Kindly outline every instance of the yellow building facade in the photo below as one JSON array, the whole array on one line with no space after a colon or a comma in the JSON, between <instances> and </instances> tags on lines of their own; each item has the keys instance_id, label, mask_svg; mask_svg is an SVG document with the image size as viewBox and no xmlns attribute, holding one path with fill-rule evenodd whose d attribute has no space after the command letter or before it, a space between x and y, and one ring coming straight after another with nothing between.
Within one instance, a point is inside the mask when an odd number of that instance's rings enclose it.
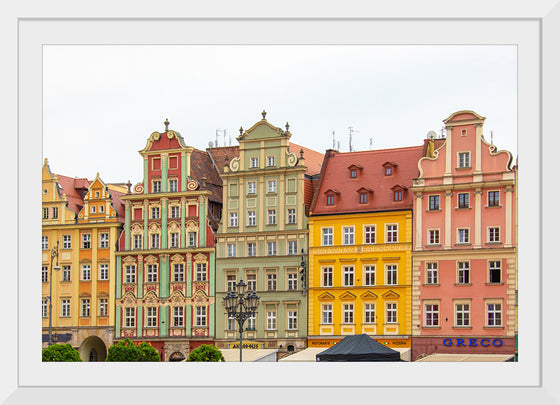
<instances>
[{"instance_id":1,"label":"yellow building facade","mask_svg":"<svg viewBox=\"0 0 560 405\"><path fill-rule=\"evenodd\" d=\"M310 217L309 222L310 237L309 260L309 302L308 347L328 346L348 335L367 334L390 347L410 347L411 323L411 258L412 236L412 212L406 211L333 215ZM395 225L397 237L394 236Z\"/></svg>"},{"instance_id":2,"label":"yellow building facade","mask_svg":"<svg viewBox=\"0 0 560 405\"><path fill-rule=\"evenodd\" d=\"M42 173L42 311L43 347L48 346L49 315L52 327L53 343L68 343L79 350L82 361L104 361L108 347L113 343L114 332L115 250L122 223L115 205L121 205L116 196L123 192L119 187L106 185L98 176L92 181L52 174L46 158ZM52 315L50 311L48 296L52 296Z\"/></svg>"}]
</instances>

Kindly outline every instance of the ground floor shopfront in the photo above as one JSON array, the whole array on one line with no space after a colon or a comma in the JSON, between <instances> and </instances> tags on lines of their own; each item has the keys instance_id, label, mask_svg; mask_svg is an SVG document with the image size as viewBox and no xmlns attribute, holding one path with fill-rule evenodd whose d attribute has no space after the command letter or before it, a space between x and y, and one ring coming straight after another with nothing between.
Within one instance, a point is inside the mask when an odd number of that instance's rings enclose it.
<instances>
[{"instance_id":1,"label":"ground floor shopfront","mask_svg":"<svg viewBox=\"0 0 560 405\"><path fill-rule=\"evenodd\" d=\"M368 335L373 339L382 344L388 347L393 348L411 348L411 338L408 336L396 336ZM317 337L311 336L308 339L308 347L310 348L314 347L319 348L321 347L328 348L332 346L340 341L347 336L338 335L340 336L334 336L327 338L324 336Z\"/></svg>"},{"instance_id":2,"label":"ground floor shopfront","mask_svg":"<svg viewBox=\"0 0 560 405\"><path fill-rule=\"evenodd\" d=\"M87 327L60 327L52 328L52 344L69 344L79 352L80 357L83 362L100 362L106 360L108 348L113 344L114 334L114 328L108 327L98 327L91 326ZM47 348L49 340L48 328L43 328L42 342L42 347Z\"/></svg>"},{"instance_id":3,"label":"ground floor shopfront","mask_svg":"<svg viewBox=\"0 0 560 405\"><path fill-rule=\"evenodd\" d=\"M204 344L211 345L215 344L213 338L192 340L182 338L174 339L173 338L169 339L154 340L130 338L134 343L138 344L143 342L147 342L158 351L161 361L183 361L187 359L190 352L195 349Z\"/></svg>"},{"instance_id":4,"label":"ground floor shopfront","mask_svg":"<svg viewBox=\"0 0 560 405\"><path fill-rule=\"evenodd\" d=\"M279 338L269 339L265 338L247 339L244 336L243 341L243 350L248 349L277 349L279 358L281 358L286 355L300 351L307 347L307 338ZM239 349L239 339L220 339L215 341L215 346L220 349Z\"/></svg>"},{"instance_id":5,"label":"ground floor shopfront","mask_svg":"<svg viewBox=\"0 0 560 405\"><path fill-rule=\"evenodd\" d=\"M412 362L432 354L472 354L481 355L485 354L492 355L498 354L509 355L515 355L516 351L516 341L515 337L486 336L471 336L466 335L462 336L444 336L412 337Z\"/></svg>"}]
</instances>

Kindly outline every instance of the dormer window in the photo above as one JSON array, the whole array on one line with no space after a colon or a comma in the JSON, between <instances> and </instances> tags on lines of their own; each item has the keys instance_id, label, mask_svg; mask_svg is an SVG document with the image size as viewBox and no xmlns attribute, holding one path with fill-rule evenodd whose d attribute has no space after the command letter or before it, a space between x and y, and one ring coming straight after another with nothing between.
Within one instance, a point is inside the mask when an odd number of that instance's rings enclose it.
<instances>
[{"instance_id":1,"label":"dormer window","mask_svg":"<svg viewBox=\"0 0 560 405\"><path fill-rule=\"evenodd\" d=\"M391 176L398 165L394 162L390 161L386 161L382 166L384 167L385 176Z\"/></svg>"},{"instance_id":2,"label":"dormer window","mask_svg":"<svg viewBox=\"0 0 560 405\"><path fill-rule=\"evenodd\" d=\"M394 202L398 202L402 201L407 191L406 187L399 185L397 185L391 188L391 189L393 193L393 200Z\"/></svg>"},{"instance_id":3,"label":"dormer window","mask_svg":"<svg viewBox=\"0 0 560 405\"><path fill-rule=\"evenodd\" d=\"M370 195L374 194L373 193L373 190L369 188L363 187L356 191L359 195L359 203L362 204L367 204L370 200Z\"/></svg>"},{"instance_id":4,"label":"dormer window","mask_svg":"<svg viewBox=\"0 0 560 405\"><path fill-rule=\"evenodd\" d=\"M349 166L348 169L350 172L350 178L354 179L357 178L358 178L359 174L363 168L364 167L357 165L353 164Z\"/></svg>"},{"instance_id":5,"label":"dormer window","mask_svg":"<svg viewBox=\"0 0 560 405\"><path fill-rule=\"evenodd\" d=\"M326 196L326 205L329 206L334 206L336 202L336 198L340 195L340 192L336 190L330 189L324 193Z\"/></svg>"}]
</instances>

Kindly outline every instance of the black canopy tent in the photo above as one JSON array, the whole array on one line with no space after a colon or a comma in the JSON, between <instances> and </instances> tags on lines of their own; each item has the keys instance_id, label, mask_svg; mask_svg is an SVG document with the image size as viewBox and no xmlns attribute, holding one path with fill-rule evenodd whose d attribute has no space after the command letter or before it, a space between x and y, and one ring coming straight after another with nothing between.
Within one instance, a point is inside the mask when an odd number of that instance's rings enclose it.
<instances>
[{"instance_id":1,"label":"black canopy tent","mask_svg":"<svg viewBox=\"0 0 560 405\"><path fill-rule=\"evenodd\" d=\"M392 349L376 341L365 334L348 336L330 348L316 355L316 361L347 361L351 362L366 361L401 361L400 352Z\"/></svg>"}]
</instances>

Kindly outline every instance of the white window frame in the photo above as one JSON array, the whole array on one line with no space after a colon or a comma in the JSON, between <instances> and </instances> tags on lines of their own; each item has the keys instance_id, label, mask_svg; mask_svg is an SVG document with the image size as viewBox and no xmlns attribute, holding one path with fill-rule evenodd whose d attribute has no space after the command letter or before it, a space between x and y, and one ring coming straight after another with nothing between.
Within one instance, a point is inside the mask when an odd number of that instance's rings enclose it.
<instances>
[{"instance_id":1,"label":"white window frame","mask_svg":"<svg viewBox=\"0 0 560 405\"><path fill-rule=\"evenodd\" d=\"M63 240L62 249L71 249L71 235L63 235Z\"/></svg>"},{"instance_id":2,"label":"white window frame","mask_svg":"<svg viewBox=\"0 0 560 405\"><path fill-rule=\"evenodd\" d=\"M99 280L109 280L109 264L107 263L103 263L99 264Z\"/></svg>"},{"instance_id":3,"label":"white window frame","mask_svg":"<svg viewBox=\"0 0 560 405\"><path fill-rule=\"evenodd\" d=\"M499 284L503 283L502 272L502 264L501 260L489 260L488 263L488 283L491 284ZM492 281L493 279L492 273L495 273L493 272L497 272L499 277L499 281Z\"/></svg>"},{"instance_id":4,"label":"white window frame","mask_svg":"<svg viewBox=\"0 0 560 405\"><path fill-rule=\"evenodd\" d=\"M133 236L134 249L137 250L142 250L143 248L143 235L141 234L137 234Z\"/></svg>"},{"instance_id":5,"label":"white window frame","mask_svg":"<svg viewBox=\"0 0 560 405\"><path fill-rule=\"evenodd\" d=\"M334 270L332 266L321 267L321 279L322 287L333 287Z\"/></svg>"},{"instance_id":6,"label":"white window frame","mask_svg":"<svg viewBox=\"0 0 560 405\"><path fill-rule=\"evenodd\" d=\"M61 317L66 317L66 318L71 316L70 314L71 306L70 299L62 299L61 302Z\"/></svg>"},{"instance_id":7,"label":"white window frame","mask_svg":"<svg viewBox=\"0 0 560 405\"><path fill-rule=\"evenodd\" d=\"M190 232L188 233L189 243L189 248L193 247L197 247L198 239L197 232Z\"/></svg>"},{"instance_id":8,"label":"white window frame","mask_svg":"<svg viewBox=\"0 0 560 405\"><path fill-rule=\"evenodd\" d=\"M160 208L161 207L151 207L150 212L150 219L160 219L160 213L161 215Z\"/></svg>"},{"instance_id":9,"label":"white window frame","mask_svg":"<svg viewBox=\"0 0 560 405\"><path fill-rule=\"evenodd\" d=\"M173 218L179 218L180 216L180 206L175 205L170 207L170 217Z\"/></svg>"},{"instance_id":10,"label":"white window frame","mask_svg":"<svg viewBox=\"0 0 560 405\"><path fill-rule=\"evenodd\" d=\"M135 323L136 318L136 314L135 313L136 309L133 307L128 307L124 308L124 310L125 314L124 315L124 326L128 328L132 328L136 326L136 321Z\"/></svg>"},{"instance_id":11,"label":"white window frame","mask_svg":"<svg viewBox=\"0 0 560 405\"><path fill-rule=\"evenodd\" d=\"M470 193L466 192L467 193L458 193L457 196L457 208L460 209L466 209L471 207L470 204Z\"/></svg>"},{"instance_id":12,"label":"white window frame","mask_svg":"<svg viewBox=\"0 0 560 405\"><path fill-rule=\"evenodd\" d=\"M424 303L424 326L429 327L440 327L439 306L439 302L430 302L428 303Z\"/></svg>"},{"instance_id":13,"label":"white window frame","mask_svg":"<svg viewBox=\"0 0 560 405\"><path fill-rule=\"evenodd\" d=\"M385 227L385 243L398 243L398 224L386 224Z\"/></svg>"},{"instance_id":14,"label":"white window frame","mask_svg":"<svg viewBox=\"0 0 560 405\"><path fill-rule=\"evenodd\" d=\"M207 278L207 263L196 263L196 281L208 281Z\"/></svg>"},{"instance_id":15,"label":"white window frame","mask_svg":"<svg viewBox=\"0 0 560 405\"><path fill-rule=\"evenodd\" d=\"M288 272L287 275L287 290L289 291L293 291L297 290L298 284L298 273L296 272Z\"/></svg>"},{"instance_id":16,"label":"white window frame","mask_svg":"<svg viewBox=\"0 0 560 405\"><path fill-rule=\"evenodd\" d=\"M272 167L275 166L275 157L273 156L268 156L267 159L267 165L268 167Z\"/></svg>"},{"instance_id":17,"label":"white window frame","mask_svg":"<svg viewBox=\"0 0 560 405\"><path fill-rule=\"evenodd\" d=\"M398 309L397 302L386 302L385 308L386 310L386 323L389 324L394 324L398 323Z\"/></svg>"},{"instance_id":18,"label":"white window frame","mask_svg":"<svg viewBox=\"0 0 560 405\"><path fill-rule=\"evenodd\" d=\"M228 249L228 257L236 257L236 245L234 242L233 244L229 244L227 245Z\"/></svg>"},{"instance_id":19,"label":"white window frame","mask_svg":"<svg viewBox=\"0 0 560 405\"><path fill-rule=\"evenodd\" d=\"M455 315L455 327L470 327L470 303L454 303Z\"/></svg>"},{"instance_id":20,"label":"white window frame","mask_svg":"<svg viewBox=\"0 0 560 405\"><path fill-rule=\"evenodd\" d=\"M67 282L71 281L71 266L69 265L63 265L62 268L62 280L60 281Z\"/></svg>"},{"instance_id":21,"label":"white window frame","mask_svg":"<svg viewBox=\"0 0 560 405\"><path fill-rule=\"evenodd\" d=\"M172 327L184 327L184 325L185 311L183 306L177 306L173 307L173 322Z\"/></svg>"},{"instance_id":22,"label":"white window frame","mask_svg":"<svg viewBox=\"0 0 560 405\"><path fill-rule=\"evenodd\" d=\"M84 264L81 264L81 276L80 280L83 281L91 281L91 264L86 263L82 263Z\"/></svg>"},{"instance_id":23,"label":"white window frame","mask_svg":"<svg viewBox=\"0 0 560 405\"><path fill-rule=\"evenodd\" d=\"M177 248L179 247L179 243L180 235L178 232L173 232L171 233L170 234L170 247L173 248Z\"/></svg>"},{"instance_id":24,"label":"white window frame","mask_svg":"<svg viewBox=\"0 0 560 405\"><path fill-rule=\"evenodd\" d=\"M230 212L229 221L229 227L238 227L238 216L237 212Z\"/></svg>"},{"instance_id":25,"label":"white window frame","mask_svg":"<svg viewBox=\"0 0 560 405\"><path fill-rule=\"evenodd\" d=\"M267 325L267 330L276 330L277 326L277 315L276 310L268 310L266 314L267 318L267 322L266 327Z\"/></svg>"},{"instance_id":26,"label":"white window frame","mask_svg":"<svg viewBox=\"0 0 560 405\"><path fill-rule=\"evenodd\" d=\"M42 266L42 282L45 283L49 282L49 278L48 280L49 274L49 270L48 266Z\"/></svg>"},{"instance_id":27,"label":"white window frame","mask_svg":"<svg viewBox=\"0 0 560 405\"><path fill-rule=\"evenodd\" d=\"M109 233L100 233L99 237L100 237L99 247L102 248L108 248L109 246Z\"/></svg>"},{"instance_id":28,"label":"white window frame","mask_svg":"<svg viewBox=\"0 0 560 405\"><path fill-rule=\"evenodd\" d=\"M434 194L436 195L429 195L428 198L428 210L431 211L436 211L440 210L440 195L438 194Z\"/></svg>"},{"instance_id":29,"label":"white window frame","mask_svg":"<svg viewBox=\"0 0 560 405\"><path fill-rule=\"evenodd\" d=\"M500 243L500 227L498 226L491 226L487 228L488 230L488 234L487 232L488 238L488 243Z\"/></svg>"},{"instance_id":30,"label":"white window frame","mask_svg":"<svg viewBox=\"0 0 560 405\"><path fill-rule=\"evenodd\" d=\"M103 317L107 317L109 312L108 311L108 298L99 298L98 309L99 315L97 316Z\"/></svg>"},{"instance_id":31,"label":"white window frame","mask_svg":"<svg viewBox=\"0 0 560 405\"><path fill-rule=\"evenodd\" d=\"M350 226L348 227L343 227L343 245L354 245L355 236L354 231L354 226Z\"/></svg>"},{"instance_id":32,"label":"white window frame","mask_svg":"<svg viewBox=\"0 0 560 405\"><path fill-rule=\"evenodd\" d=\"M256 272L252 271L246 274L247 291L257 291L257 276Z\"/></svg>"},{"instance_id":33,"label":"white window frame","mask_svg":"<svg viewBox=\"0 0 560 405\"><path fill-rule=\"evenodd\" d=\"M471 283L470 272L470 262L468 261L458 261L457 264L457 284L469 284Z\"/></svg>"},{"instance_id":34,"label":"white window frame","mask_svg":"<svg viewBox=\"0 0 560 405\"><path fill-rule=\"evenodd\" d=\"M267 183L267 193L276 193L277 191L277 181L275 180L268 180Z\"/></svg>"},{"instance_id":35,"label":"white window frame","mask_svg":"<svg viewBox=\"0 0 560 405\"><path fill-rule=\"evenodd\" d=\"M269 209L268 212L268 225L276 225L276 210L274 209Z\"/></svg>"},{"instance_id":36,"label":"white window frame","mask_svg":"<svg viewBox=\"0 0 560 405\"><path fill-rule=\"evenodd\" d=\"M334 228L332 227L324 227L326 228L321 228L321 233L322 245L320 246L333 246L334 244Z\"/></svg>"},{"instance_id":37,"label":"white window frame","mask_svg":"<svg viewBox=\"0 0 560 405\"><path fill-rule=\"evenodd\" d=\"M428 234L427 239L428 245L440 245L440 229L428 229Z\"/></svg>"},{"instance_id":38,"label":"white window frame","mask_svg":"<svg viewBox=\"0 0 560 405\"><path fill-rule=\"evenodd\" d=\"M248 211L247 216L247 226L256 226L256 211Z\"/></svg>"},{"instance_id":39,"label":"white window frame","mask_svg":"<svg viewBox=\"0 0 560 405\"><path fill-rule=\"evenodd\" d=\"M226 274L226 291L236 291L237 278L237 274L231 272Z\"/></svg>"},{"instance_id":40,"label":"white window frame","mask_svg":"<svg viewBox=\"0 0 560 405\"><path fill-rule=\"evenodd\" d=\"M258 168L259 166L259 159L256 157L251 157L250 160L251 168Z\"/></svg>"},{"instance_id":41,"label":"white window frame","mask_svg":"<svg viewBox=\"0 0 560 405\"><path fill-rule=\"evenodd\" d=\"M287 324L288 322L287 329L290 330L297 330L298 328L298 321L297 310L288 310Z\"/></svg>"},{"instance_id":42,"label":"white window frame","mask_svg":"<svg viewBox=\"0 0 560 405\"><path fill-rule=\"evenodd\" d=\"M500 191L498 190L489 190L487 194L487 205L490 207L499 207L500 205ZM497 193L497 201L494 197L490 198L490 195L495 196L496 194L494 193ZM492 199L492 204L491 202Z\"/></svg>"},{"instance_id":43,"label":"white window frame","mask_svg":"<svg viewBox=\"0 0 560 405\"><path fill-rule=\"evenodd\" d=\"M82 298L80 301L80 317L90 317L90 299L88 298Z\"/></svg>"},{"instance_id":44,"label":"white window frame","mask_svg":"<svg viewBox=\"0 0 560 405\"><path fill-rule=\"evenodd\" d=\"M342 324L354 324L354 303L343 303L343 315Z\"/></svg>"},{"instance_id":45,"label":"white window frame","mask_svg":"<svg viewBox=\"0 0 560 405\"><path fill-rule=\"evenodd\" d=\"M288 241L288 255L297 255L298 253L298 251L297 240L293 241Z\"/></svg>"},{"instance_id":46,"label":"white window frame","mask_svg":"<svg viewBox=\"0 0 560 405\"><path fill-rule=\"evenodd\" d=\"M277 291L277 273L275 272L267 272L266 275L266 283L267 291Z\"/></svg>"},{"instance_id":47,"label":"white window frame","mask_svg":"<svg viewBox=\"0 0 560 405\"><path fill-rule=\"evenodd\" d=\"M155 327L157 327L157 307L147 307L146 310L146 327L150 328Z\"/></svg>"},{"instance_id":48,"label":"white window frame","mask_svg":"<svg viewBox=\"0 0 560 405\"><path fill-rule=\"evenodd\" d=\"M503 327L503 311L501 302L495 302L491 301L485 303L486 313L486 322L485 327Z\"/></svg>"},{"instance_id":49,"label":"white window frame","mask_svg":"<svg viewBox=\"0 0 560 405\"><path fill-rule=\"evenodd\" d=\"M426 262L426 284L435 285L437 285L439 280L438 266L438 262Z\"/></svg>"},{"instance_id":50,"label":"white window frame","mask_svg":"<svg viewBox=\"0 0 560 405\"><path fill-rule=\"evenodd\" d=\"M398 265L396 264L386 264L385 267L385 275L386 285L398 285Z\"/></svg>"},{"instance_id":51,"label":"white window frame","mask_svg":"<svg viewBox=\"0 0 560 405\"><path fill-rule=\"evenodd\" d=\"M470 228L457 228L457 244L470 244Z\"/></svg>"},{"instance_id":52,"label":"white window frame","mask_svg":"<svg viewBox=\"0 0 560 405\"><path fill-rule=\"evenodd\" d=\"M48 301L46 298L42 300L42 317L44 318L48 317Z\"/></svg>"},{"instance_id":53,"label":"white window frame","mask_svg":"<svg viewBox=\"0 0 560 405\"><path fill-rule=\"evenodd\" d=\"M364 225L364 244L375 244L376 242L376 225Z\"/></svg>"},{"instance_id":54,"label":"white window frame","mask_svg":"<svg viewBox=\"0 0 560 405\"><path fill-rule=\"evenodd\" d=\"M355 282L355 279L354 274L355 270L354 266L343 266L343 277L344 285L345 287L349 287L354 286Z\"/></svg>"},{"instance_id":55,"label":"white window frame","mask_svg":"<svg viewBox=\"0 0 560 405\"><path fill-rule=\"evenodd\" d=\"M457 152L457 168L469 168L471 167L470 156L470 151L465 151L463 152Z\"/></svg>"},{"instance_id":56,"label":"white window frame","mask_svg":"<svg viewBox=\"0 0 560 405\"><path fill-rule=\"evenodd\" d=\"M162 192L161 185L161 180L154 180L153 179L152 184L153 193L160 193Z\"/></svg>"},{"instance_id":57,"label":"white window frame","mask_svg":"<svg viewBox=\"0 0 560 405\"><path fill-rule=\"evenodd\" d=\"M247 255L248 257L252 257L256 256L256 243L254 242L248 242L247 245Z\"/></svg>"},{"instance_id":58,"label":"white window frame","mask_svg":"<svg viewBox=\"0 0 560 405\"><path fill-rule=\"evenodd\" d=\"M151 233L150 236L151 249L159 249L160 247L160 234L158 233Z\"/></svg>"},{"instance_id":59,"label":"white window frame","mask_svg":"<svg viewBox=\"0 0 560 405\"><path fill-rule=\"evenodd\" d=\"M158 265L156 264L148 264L146 267L146 283L157 283L158 281Z\"/></svg>"},{"instance_id":60,"label":"white window frame","mask_svg":"<svg viewBox=\"0 0 560 405\"><path fill-rule=\"evenodd\" d=\"M276 256L277 254L277 244L274 240L273 242L267 242L267 255L270 256Z\"/></svg>"},{"instance_id":61,"label":"white window frame","mask_svg":"<svg viewBox=\"0 0 560 405\"><path fill-rule=\"evenodd\" d=\"M365 265L363 266L364 272L364 286L375 286L376 280L376 265Z\"/></svg>"},{"instance_id":62,"label":"white window frame","mask_svg":"<svg viewBox=\"0 0 560 405\"><path fill-rule=\"evenodd\" d=\"M367 324L374 324L376 323L375 314L375 303L364 303L364 323Z\"/></svg>"},{"instance_id":63,"label":"white window frame","mask_svg":"<svg viewBox=\"0 0 560 405\"><path fill-rule=\"evenodd\" d=\"M177 192L178 190L178 180L176 179L169 179L169 192Z\"/></svg>"},{"instance_id":64,"label":"white window frame","mask_svg":"<svg viewBox=\"0 0 560 405\"><path fill-rule=\"evenodd\" d=\"M49 249L48 245L48 236L42 236L42 250L47 250Z\"/></svg>"},{"instance_id":65,"label":"white window frame","mask_svg":"<svg viewBox=\"0 0 560 405\"><path fill-rule=\"evenodd\" d=\"M296 224L296 209L294 208L289 208L287 217L288 221L287 223L290 224Z\"/></svg>"},{"instance_id":66,"label":"white window frame","mask_svg":"<svg viewBox=\"0 0 560 405\"><path fill-rule=\"evenodd\" d=\"M185 282L184 264L185 263L174 263L173 270L173 282Z\"/></svg>"},{"instance_id":67,"label":"white window frame","mask_svg":"<svg viewBox=\"0 0 560 405\"><path fill-rule=\"evenodd\" d=\"M321 321L322 319L322 324L328 325L332 325L333 323L333 305L330 303L326 304L322 304L322 308L321 315L322 313Z\"/></svg>"},{"instance_id":68,"label":"white window frame","mask_svg":"<svg viewBox=\"0 0 560 405\"><path fill-rule=\"evenodd\" d=\"M43 207L43 212L42 219L48 219L49 217L49 208L47 207Z\"/></svg>"},{"instance_id":69,"label":"white window frame","mask_svg":"<svg viewBox=\"0 0 560 405\"><path fill-rule=\"evenodd\" d=\"M248 182L248 194L256 194L256 182Z\"/></svg>"},{"instance_id":70,"label":"white window frame","mask_svg":"<svg viewBox=\"0 0 560 405\"><path fill-rule=\"evenodd\" d=\"M125 265L125 283L136 283L136 266L134 265Z\"/></svg>"},{"instance_id":71,"label":"white window frame","mask_svg":"<svg viewBox=\"0 0 560 405\"><path fill-rule=\"evenodd\" d=\"M81 239L81 248L84 249L91 249L91 234L89 233L85 233L81 234L82 238Z\"/></svg>"}]
</instances>

